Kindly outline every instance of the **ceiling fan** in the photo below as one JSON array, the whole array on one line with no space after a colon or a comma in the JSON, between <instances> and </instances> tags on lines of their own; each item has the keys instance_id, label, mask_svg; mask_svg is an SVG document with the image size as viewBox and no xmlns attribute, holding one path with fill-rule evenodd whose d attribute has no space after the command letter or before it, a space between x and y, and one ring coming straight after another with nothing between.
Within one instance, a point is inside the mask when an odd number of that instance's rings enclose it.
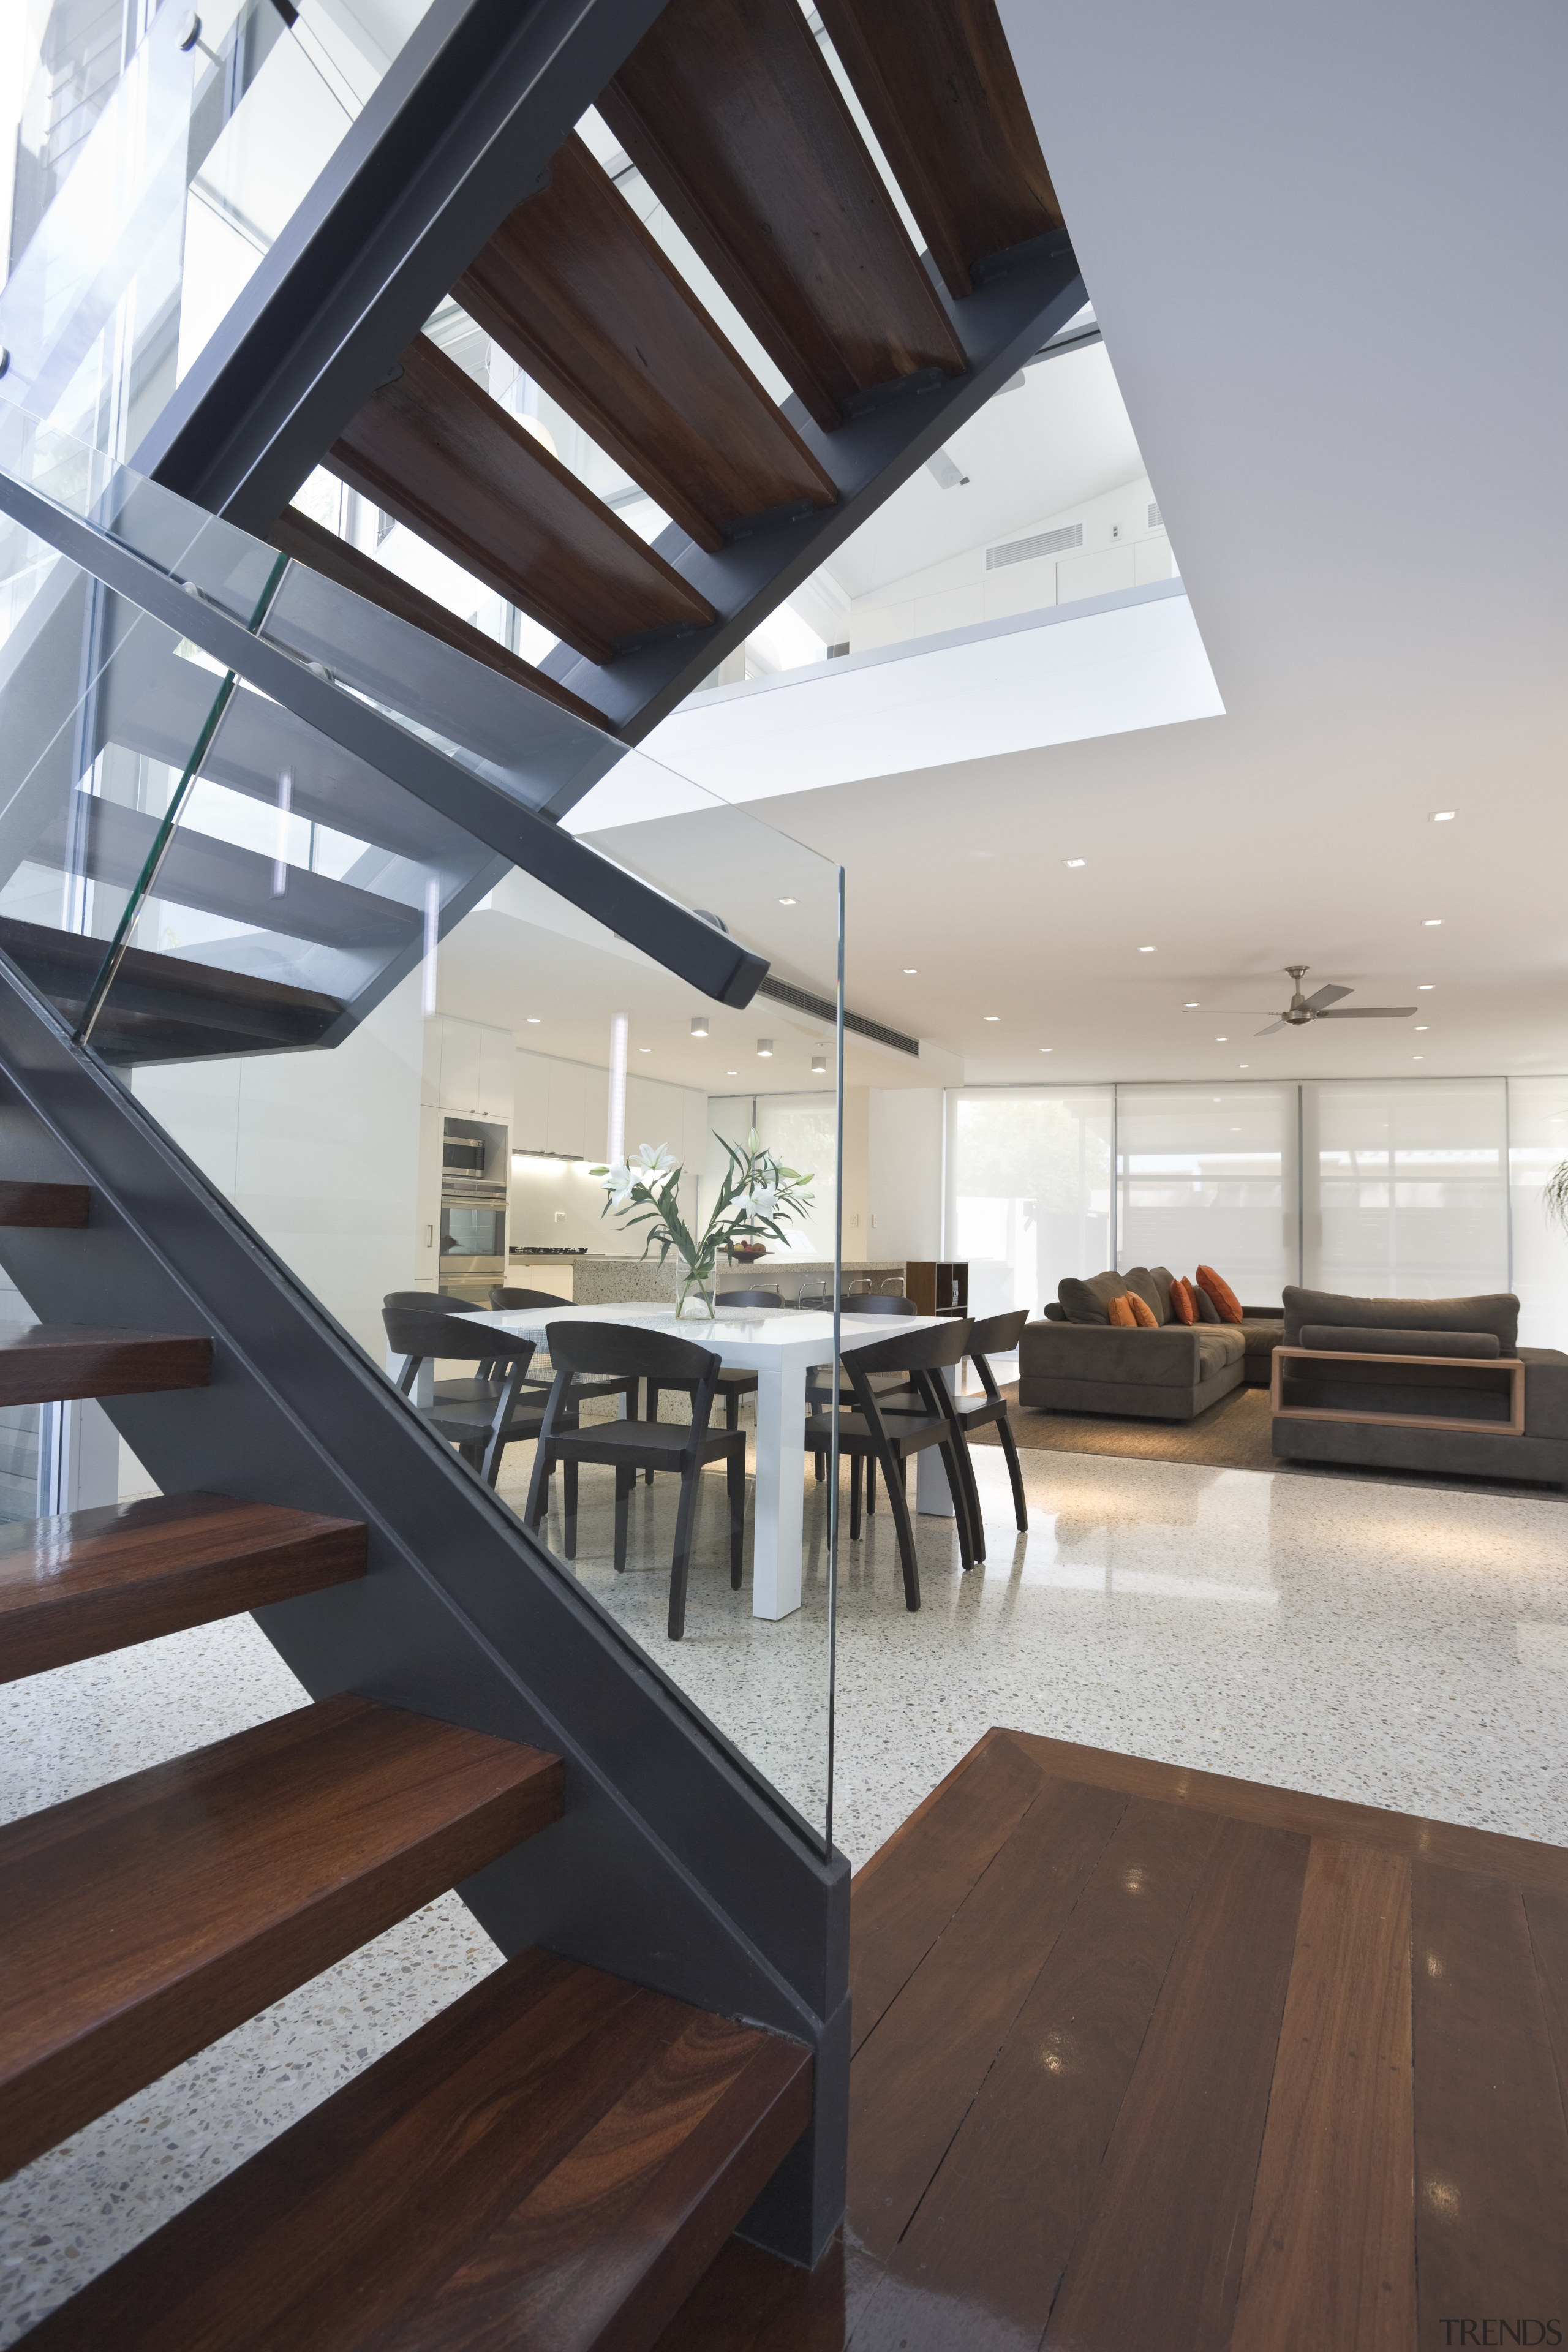
<instances>
[{"instance_id":1,"label":"ceiling fan","mask_svg":"<svg viewBox=\"0 0 1568 2352\"><path fill-rule=\"evenodd\" d=\"M1300 982L1310 967L1305 964L1283 968L1294 982L1291 1003L1256 1035L1272 1034L1282 1026L1303 1027L1321 1019L1411 1017L1417 1007L1340 1007L1337 1001L1355 992L1332 982L1321 987L1309 997L1303 994ZM1258 1009L1226 1008L1233 1013Z\"/></svg>"}]
</instances>

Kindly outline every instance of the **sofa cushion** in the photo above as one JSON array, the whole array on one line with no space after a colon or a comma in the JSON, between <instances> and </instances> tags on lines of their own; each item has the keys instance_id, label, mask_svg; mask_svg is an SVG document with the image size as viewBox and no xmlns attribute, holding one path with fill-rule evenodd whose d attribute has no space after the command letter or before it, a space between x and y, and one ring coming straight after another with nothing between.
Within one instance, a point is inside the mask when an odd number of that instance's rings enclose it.
<instances>
[{"instance_id":1,"label":"sofa cushion","mask_svg":"<svg viewBox=\"0 0 1568 2352\"><path fill-rule=\"evenodd\" d=\"M1431 1331L1310 1324L1302 1326L1299 1345L1308 1349L1351 1353L1496 1359L1501 1354L1497 1334L1490 1331Z\"/></svg>"},{"instance_id":2,"label":"sofa cushion","mask_svg":"<svg viewBox=\"0 0 1568 2352\"><path fill-rule=\"evenodd\" d=\"M1192 1325L1196 1318L1196 1310L1194 1304L1191 1286L1183 1277L1175 1277L1173 1282L1172 1292L1173 1319L1184 1325Z\"/></svg>"},{"instance_id":3,"label":"sofa cushion","mask_svg":"<svg viewBox=\"0 0 1568 2352\"><path fill-rule=\"evenodd\" d=\"M1243 1333L1234 1326L1217 1324L1213 1327L1204 1327L1195 1330L1194 1338L1198 1359L1200 1381L1205 1381L1226 1367L1242 1359L1245 1353L1246 1342Z\"/></svg>"},{"instance_id":4,"label":"sofa cushion","mask_svg":"<svg viewBox=\"0 0 1568 2352\"><path fill-rule=\"evenodd\" d=\"M1058 1301L1048 1301L1044 1304L1042 1310L1044 1318L1053 1322L1062 1322L1067 1319L1065 1311Z\"/></svg>"},{"instance_id":5,"label":"sofa cushion","mask_svg":"<svg viewBox=\"0 0 1568 2352\"><path fill-rule=\"evenodd\" d=\"M1213 1267L1200 1264L1196 1269L1196 1283L1213 1300L1218 1312L1219 1319L1229 1324L1239 1324L1243 1319L1243 1308L1236 1294Z\"/></svg>"},{"instance_id":6,"label":"sofa cushion","mask_svg":"<svg viewBox=\"0 0 1568 2352\"><path fill-rule=\"evenodd\" d=\"M1501 1354L1511 1357L1517 1352L1519 1300L1514 1294L1489 1294L1463 1298L1432 1299L1367 1298L1287 1286L1283 1294L1286 1345L1298 1345L1303 1324L1418 1331L1493 1331Z\"/></svg>"},{"instance_id":7,"label":"sofa cushion","mask_svg":"<svg viewBox=\"0 0 1568 2352\"><path fill-rule=\"evenodd\" d=\"M1113 1327L1126 1328L1136 1328L1137 1320L1130 1294L1123 1293L1111 1298L1108 1310L1108 1320ZM1145 1308L1146 1313L1152 1312Z\"/></svg>"},{"instance_id":8,"label":"sofa cushion","mask_svg":"<svg viewBox=\"0 0 1568 2352\"><path fill-rule=\"evenodd\" d=\"M1068 1322L1081 1324L1108 1324L1110 1319L1109 1309L1111 1299L1122 1295L1128 1286L1124 1278L1114 1272L1107 1271L1085 1279L1066 1276L1058 1284L1058 1299Z\"/></svg>"},{"instance_id":9,"label":"sofa cushion","mask_svg":"<svg viewBox=\"0 0 1568 2352\"><path fill-rule=\"evenodd\" d=\"M1189 1286L1198 1321L1206 1324L1217 1324L1221 1319L1217 1307L1206 1289L1195 1284Z\"/></svg>"},{"instance_id":10,"label":"sofa cushion","mask_svg":"<svg viewBox=\"0 0 1568 2352\"><path fill-rule=\"evenodd\" d=\"M1159 1320L1154 1309L1136 1290L1130 1288L1125 1297L1125 1303L1131 1308L1134 1321L1140 1328L1153 1329L1161 1328Z\"/></svg>"},{"instance_id":11,"label":"sofa cushion","mask_svg":"<svg viewBox=\"0 0 1568 2352\"><path fill-rule=\"evenodd\" d=\"M1125 1289L1139 1295L1152 1310L1158 1323L1163 1327L1174 1321L1172 1306L1172 1286L1173 1278L1168 1269L1162 1266L1152 1268L1140 1265L1131 1270L1122 1278Z\"/></svg>"}]
</instances>

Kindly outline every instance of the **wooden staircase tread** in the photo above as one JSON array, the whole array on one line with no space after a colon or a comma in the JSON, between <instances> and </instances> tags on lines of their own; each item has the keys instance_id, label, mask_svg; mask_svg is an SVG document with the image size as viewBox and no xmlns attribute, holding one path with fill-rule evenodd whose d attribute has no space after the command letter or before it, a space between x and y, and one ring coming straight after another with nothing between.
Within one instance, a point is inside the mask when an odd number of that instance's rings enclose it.
<instances>
[{"instance_id":1,"label":"wooden staircase tread","mask_svg":"<svg viewBox=\"0 0 1568 2352\"><path fill-rule=\"evenodd\" d=\"M369 555L290 506L278 517L268 535L272 544L331 582L426 632L561 709L601 730L605 725L605 715L560 683L445 607Z\"/></svg>"},{"instance_id":2,"label":"wooden staircase tread","mask_svg":"<svg viewBox=\"0 0 1568 2352\"><path fill-rule=\"evenodd\" d=\"M952 296L960 299L973 289L973 262L1062 228L1062 215L994 0L820 0L823 23Z\"/></svg>"},{"instance_id":3,"label":"wooden staircase tread","mask_svg":"<svg viewBox=\"0 0 1568 2352\"><path fill-rule=\"evenodd\" d=\"M162 1496L0 1527L0 1681L7 1681L359 1577L364 1573L367 1538L363 1524L213 1494Z\"/></svg>"},{"instance_id":4,"label":"wooden staircase tread","mask_svg":"<svg viewBox=\"0 0 1568 2352\"><path fill-rule=\"evenodd\" d=\"M227 1053L315 1044L343 1016L344 1005L336 998L283 982L132 947L127 950L93 1036L94 1050L110 1061L209 1057ZM71 1023L79 1019L106 950L104 940L0 916L0 948Z\"/></svg>"},{"instance_id":5,"label":"wooden staircase tread","mask_svg":"<svg viewBox=\"0 0 1568 2352\"><path fill-rule=\"evenodd\" d=\"M160 882L176 904L251 927L320 945L354 950L404 948L423 925L421 909L307 868L289 866L286 891L277 890L275 857L188 825L178 825L160 869ZM78 789L56 820L39 834L29 854L39 862L127 890L134 887L153 847L161 822L153 815Z\"/></svg>"},{"instance_id":6,"label":"wooden staircase tread","mask_svg":"<svg viewBox=\"0 0 1568 2352\"><path fill-rule=\"evenodd\" d=\"M744 518L795 505L828 506L836 499L835 483L727 341L582 140L573 133L552 156L548 187L513 210L452 290L458 304L701 545L718 552L729 526Z\"/></svg>"},{"instance_id":7,"label":"wooden staircase tread","mask_svg":"<svg viewBox=\"0 0 1568 2352\"><path fill-rule=\"evenodd\" d=\"M331 471L591 660L607 663L620 644L677 626L705 628L718 617L711 605L429 339L421 335L405 351L398 373L363 403L322 462Z\"/></svg>"},{"instance_id":8,"label":"wooden staircase tread","mask_svg":"<svg viewBox=\"0 0 1568 2352\"><path fill-rule=\"evenodd\" d=\"M212 1343L208 1337L82 1326L37 1324L0 1331L0 1404L7 1405L192 1389L207 1385L212 1366Z\"/></svg>"},{"instance_id":9,"label":"wooden staircase tread","mask_svg":"<svg viewBox=\"0 0 1568 2352\"><path fill-rule=\"evenodd\" d=\"M88 1186L51 1182L12 1181L0 1183L0 1226L24 1228L81 1228L89 1223L90 1192Z\"/></svg>"},{"instance_id":10,"label":"wooden staircase tread","mask_svg":"<svg viewBox=\"0 0 1568 2352\"><path fill-rule=\"evenodd\" d=\"M966 365L961 342L795 0L670 0L595 103L609 128L824 430L837 428L852 397L929 369L956 376Z\"/></svg>"},{"instance_id":11,"label":"wooden staircase tread","mask_svg":"<svg viewBox=\"0 0 1568 2352\"><path fill-rule=\"evenodd\" d=\"M562 1764L539 1750L346 1694L307 1707L0 1828L0 2173L16 2168L560 1816Z\"/></svg>"},{"instance_id":12,"label":"wooden staircase tread","mask_svg":"<svg viewBox=\"0 0 1568 2352\"><path fill-rule=\"evenodd\" d=\"M799 2043L690 2007L553 1954L531 1950L511 1960L281 2136L42 2323L28 2341L43 2352L114 2345L117 2352L248 2352L307 2342L317 2352L453 2352L515 2345L537 2352L637 2352L654 2341L810 2119L812 2058Z\"/></svg>"}]
</instances>

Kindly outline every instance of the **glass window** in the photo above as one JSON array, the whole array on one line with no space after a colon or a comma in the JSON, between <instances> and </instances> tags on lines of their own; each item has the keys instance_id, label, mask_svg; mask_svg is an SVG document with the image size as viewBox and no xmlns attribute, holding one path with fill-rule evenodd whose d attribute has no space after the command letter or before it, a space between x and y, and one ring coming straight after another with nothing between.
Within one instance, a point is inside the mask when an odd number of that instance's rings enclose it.
<instances>
[{"instance_id":1,"label":"glass window","mask_svg":"<svg viewBox=\"0 0 1568 2352\"><path fill-rule=\"evenodd\" d=\"M971 1311L982 1317L1023 1306L1037 1315L1065 1276L1087 1276L1109 1265L1112 1250L1110 1157L1113 1095L1111 1087L953 1090L948 1099L946 1255L969 1264Z\"/></svg>"},{"instance_id":2,"label":"glass window","mask_svg":"<svg viewBox=\"0 0 1568 2352\"><path fill-rule=\"evenodd\" d=\"M1450 1297L1500 1291L1509 1287L1506 1087L1502 1078L1308 1084L1302 1089L1304 1157L1309 1181L1303 1231L1303 1278L1309 1286L1372 1297Z\"/></svg>"},{"instance_id":3,"label":"glass window","mask_svg":"<svg viewBox=\"0 0 1568 2352\"><path fill-rule=\"evenodd\" d=\"M1259 1084L1222 1091L1198 1087L1122 1087L1116 1091L1119 1190L1118 1266L1160 1265L1190 1277L1200 1261L1214 1266L1246 1305L1278 1305L1284 1283L1295 1280L1298 1236L1293 1173L1296 1153L1297 1087Z\"/></svg>"}]
</instances>

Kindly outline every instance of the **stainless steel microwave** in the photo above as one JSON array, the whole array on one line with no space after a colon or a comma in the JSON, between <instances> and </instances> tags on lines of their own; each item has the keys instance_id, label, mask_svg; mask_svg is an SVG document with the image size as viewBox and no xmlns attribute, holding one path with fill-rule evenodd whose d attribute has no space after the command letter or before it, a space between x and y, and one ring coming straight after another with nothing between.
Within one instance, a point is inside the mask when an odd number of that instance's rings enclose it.
<instances>
[{"instance_id":1,"label":"stainless steel microwave","mask_svg":"<svg viewBox=\"0 0 1568 2352\"><path fill-rule=\"evenodd\" d=\"M442 1156L443 1177L455 1175L481 1180L485 1174L486 1145L482 1136L455 1132L448 1124L444 1135Z\"/></svg>"}]
</instances>

